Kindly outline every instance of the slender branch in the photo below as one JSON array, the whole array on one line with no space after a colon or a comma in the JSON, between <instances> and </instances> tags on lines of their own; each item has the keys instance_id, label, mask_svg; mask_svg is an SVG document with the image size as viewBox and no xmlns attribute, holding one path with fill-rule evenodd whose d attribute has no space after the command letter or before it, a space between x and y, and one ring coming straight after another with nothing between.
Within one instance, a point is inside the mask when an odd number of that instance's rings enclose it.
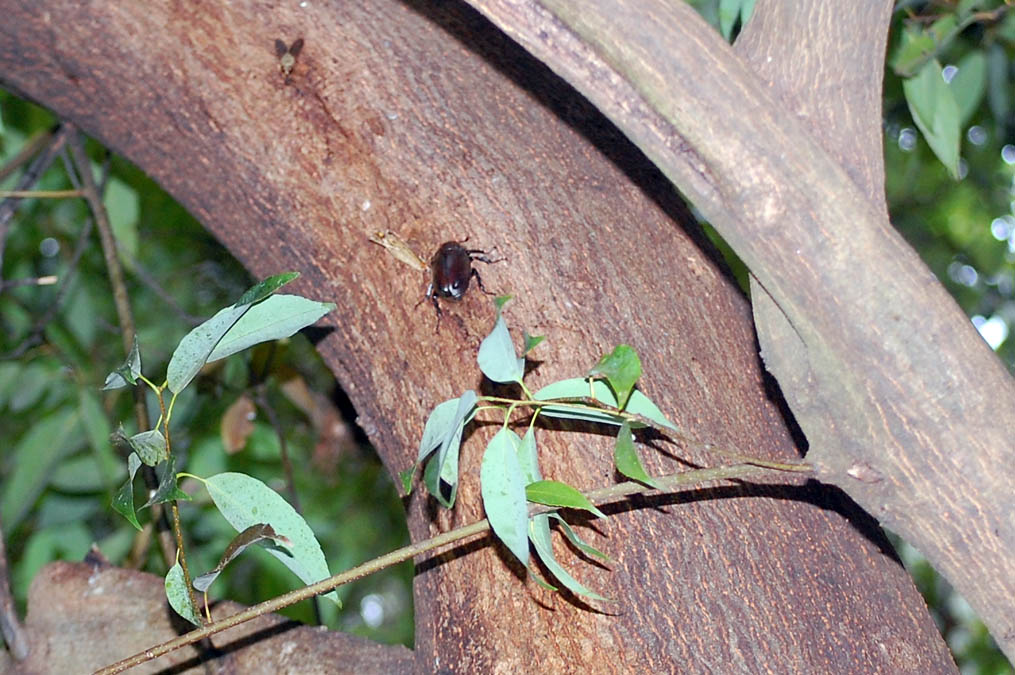
<instances>
[{"instance_id":1,"label":"slender branch","mask_svg":"<svg viewBox=\"0 0 1015 675\"><path fill-rule=\"evenodd\" d=\"M32 162L18 181L16 189L25 190L34 185L49 167L64 147L66 143L69 131L62 125L49 135L35 139L19 154L19 158L24 154L26 159L30 151L33 155L41 146L45 148ZM16 210L20 200L12 197L0 203L0 270L2 270L5 244L7 237L7 227Z\"/></svg>"},{"instance_id":2,"label":"slender branch","mask_svg":"<svg viewBox=\"0 0 1015 675\"><path fill-rule=\"evenodd\" d=\"M422 554L487 532L490 528L489 521L485 519L402 548L329 578L274 598L134 655L97 671L94 675L113 675L245 622L331 590ZM627 482L583 493L592 503L599 505L635 494L662 493L684 486L719 480L748 479L765 472L767 468L746 464L735 465L685 471L654 479L664 490L659 490L634 482ZM558 511L558 508L532 504L529 509L530 515Z\"/></svg>"},{"instance_id":3,"label":"slender branch","mask_svg":"<svg viewBox=\"0 0 1015 675\"><path fill-rule=\"evenodd\" d=\"M74 125L65 122L63 126L68 132L68 144L80 183L77 188L81 190L88 204L100 236L100 241L111 286L123 343L124 355L129 355L136 335L136 329L114 237L108 216L92 172L90 163L84 148L83 138ZM135 417L140 430L151 429L148 417L144 391L140 388L134 388ZM165 565L171 567L176 558L172 540L168 532L160 531L158 538ZM147 486L151 490L155 482L154 473L146 468L143 474ZM158 523L166 516L160 505L153 505L153 517ZM67 171L73 178L75 172Z\"/></svg>"},{"instance_id":4,"label":"slender branch","mask_svg":"<svg viewBox=\"0 0 1015 675\"><path fill-rule=\"evenodd\" d=\"M648 417L639 414L617 409L589 396L581 397L568 397L549 400L522 400L485 396L479 400L508 405L513 409L517 407L527 407L541 409L546 407L565 408L581 411L593 410L608 413L626 421L641 424L650 428L665 436L675 438L690 446L720 455L733 461L779 471L809 473L814 469L811 465L801 462L796 463L778 462L750 456L738 451L726 449L715 444L701 441L677 429L663 425Z\"/></svg>"},{"instance_id":5,"label":"slender branch","mask_svg":"<svg viewBox=\"0 0 1015 675\"><path fill-rule=\"evenodd\" d=\"M49 190L45 191L27 190L0 190L0 198L11 198L26 199L30 198L43 199L56 199L80 197L84 195L80 190L74 189L68 190Z\"/></svg>"},{"instance_id":6,"label":"slender branch","mask_svg":"<svg viewBox=\"0 0 1015 675\"><path fill-rule=\"evenodd\" d=\"M50 143L51 143L54 135L54 129L48 129L37 134L23 145L21 149L2 167L0 167L0 181L5 180L9 176L16 172L18 168L27 162Z\"/></svg>"}]
</instances>

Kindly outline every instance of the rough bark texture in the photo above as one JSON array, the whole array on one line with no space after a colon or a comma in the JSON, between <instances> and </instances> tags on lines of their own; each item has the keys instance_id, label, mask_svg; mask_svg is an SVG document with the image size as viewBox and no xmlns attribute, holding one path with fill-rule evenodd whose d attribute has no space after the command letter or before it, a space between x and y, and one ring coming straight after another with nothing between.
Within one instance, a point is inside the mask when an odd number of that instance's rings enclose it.
<instances>
[{"instance_id":1,"label":"rough bark texture","mask_svg":"<svg viewBox=\"0 0 1015 675\"><path fill-rule=\"evenodd\" d=\"M887 221L872 130L883 38L889 3L864 3L847 18L819 2L758 4L759 28L748 30L743 61L685 3L553 0L514 3L501 0L474 0L494 21L584 93L633 140L698 207L751 269L759 301L755 304L762 353L808 439L820 479L838 485L876 517L919 549L976 609L1007 656L1015 658L1015 616L1007 599L1015 593L1015 531L1011 487L1015 480L1012 437L1001 423L1015 405L1013 380L951 298ZM837 104L849 109L855 94L857 108L837 115L827 108Z\"/></svg>"},{"instance_id":2,"label":"rough bark texture","mask_svg":"<svg viewBox=\"0 0 1015 675\"><path fill-rule=\"evenodd\" d=\"M456 3L312 3L276 8L257 3L92 5L56 0L25 5L7 0L0 35L1 83L65 116L143 168L202 220L257 276L295 268L303 273L301 293L338 303L321 350L357 408L361 423L392 472L411 464L424 417L436 403L481 385L474 358L479 339L492 323L492 308L478 293L446 309L442 331L434 335L432 309L416 305L426 281L366 241L372 230L395 229L425 256L443 241L468 235L480 247L496 246L507 261L484 270L487 287L517 295L507 314L512 325L548 337L531 378L535 386L582 372L614 344L627 341L641 353L647 372L641 386L692 436L771 458L794 459L799 455L759 365L748 305L700 237L679 227L690 221L668 182L580 96L470 10ZM954 669L925 607L873 522L833 488L812 485L729 485L616 505L614 518L588 527L592 542L615 557L609 570L572 562L580 579L617 600L599 612L521 581L503 553L486 539L418 563L416 665L418 672L661 671L946 672ZM542 436L543 473L587 489L613 481L608 439L559 431ZM478 466L488 428L479 428L464 443L459 504L453 513L438 512L416 494L410 506L410 530L417 539L479 517ZM651 472L674 470L679 456L704 465L717 460L660 442L657 453L645 452ZM273 41L306 40L289 81L280 74Z\"/></svg>"},{"instance_id":3,"label":"rough bark texture","mask_svg":"<svg viewBox=\"0 0 1015 675\"><path fill-rule=\"evenodd\" d=\"M164 579L153 575L103 565L57 562L46 567L34 578L29 594L26 630L31 637L29 659L15 665L5 651L0 659L0 671L28 674L91 672L122 658L127 652L138 652L185 632L187 624L172 612L165 600ZM268 615L219 634L208 644L182 649L129 671L133 673L241 673L247 675L287 673L316 674L336 673L335 663L342 664L341 672L386 675L412 672L413 654L404 647L385 647L360 637L310 628L276 615ZM243 606L223 601L211 609L215 620L238 612Z\"/></svg>"}]
</instances>

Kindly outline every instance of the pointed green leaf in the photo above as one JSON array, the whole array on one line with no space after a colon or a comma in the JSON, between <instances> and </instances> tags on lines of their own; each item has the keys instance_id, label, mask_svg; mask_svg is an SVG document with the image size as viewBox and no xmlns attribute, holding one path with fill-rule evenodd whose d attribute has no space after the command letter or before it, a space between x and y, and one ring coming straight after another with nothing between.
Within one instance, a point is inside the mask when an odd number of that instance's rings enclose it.
<instances>
[{"instance_id":1,"label":"pointed green leaf","mask_svg":"<svg viewBox=\"0 0 1015 675\"><path fill-rule=\"evenodd\" d=\"M538 345L545 340L545 336L537 336L529 335L526 331L523 335L524 342L523 355L527 354Z\"/></svg>"},{"instance_id":2,"label":"pointed green leaf","mask_svg":"<svg viewBox=\"0 0 1015 675\"><path fill-rule=\"evenodd\" d=\"M528 539L526 535L528 514L525 493L525 484L518 456L518 447L522 441L511 429L501 429L490 441L483 456L480 474L483 504L493 532L518 559L526 567L529 557Z\"/></svg>"},{"instance_id":3,"label":"pointed green leaf","mask_svg":"<svg viewBox=\"0 0 1015 675\"><path fill-rule=\"evenodd\" d=\"M524 480L527 485L541 480L542 478L539 467L538 460L538 455L533 427L530 427L520 443L518 450L518 457Z\"/></svg>"},{"instance_id":4,"label":"pointed green leaf","mask_svg":"<svg viewBox=\"0 0 1015 675\"><path fill-rule=\"evenodd\" d=\"M270 525L277 534L287 538L293 544L285 550L269 548L268 552L284 564L307 585L330 577L330 573L321 547L307 523L281 496L259 480L241 473L221 473L206 479L206 487L216 506L229 523L238 531L242 531L253 525L264 523ZM332 590L324 596L341 606L337 594Z\"/></svg>"},{"instance_id":5,"label":"pointed green leaf","mask_svg":"<svg viewBox=\"0 0 1015 675\"><path fill-rule=\"evenodd\" d=\"M541 480L527 485L525 490L528 501L546 505L587 510L601 518L607 517L587 499L580 491L565 483L553 480Z\"/></svg>"},{"instance_id":6,"label":"pointed green leaf","mask_svg":"<svg viewBox=\"0 0 1015 675\"><path fill-rule=\"evenodd\" d=\"M137 519L133 499L133 483L137 470L142 465L141 461L135 453L130 453L127 458L128 470L128 477L126 483L121 487L113 498L112 505L113 509L125 517L136 529L141 530L142 528Z\"/></svg>"},{"instance_id":7,"label":"pointed green leaf","mask_svg":"<svg viewBox=\"0 0 1015 675\"><path fill-rule=\"evenodd\" d=\"M154 466L163 461L167 458L167 444L165 438L159 430L155 429L149 431L138 433L126 440L131 448L139 457L144 464ZM123 434L119 431L115 433Z\"/></svg>"},{"instance_id":8,"label":"pointed green leaf","mask_svg":"<svg viewBox=\"0 0 1015 675\"><path fill-rule=\"evenodd\" d=\"M139 346L136 334L135 335L132 348L125 362L114 371L108 375L103 386L103 390L107 390L119 388L136 383L137 379L141 374L141 361L139 351Z\"/></svg>"},{"instance_id":9,"label":"pointed green leaf","mask_svg":"<svg viewBox=\"0 0 1015 675\"><path fill-rule=\"evenodd\" d=\"M266 298L283 286L301 276L298 272L289 272L269 277L258 283L246 291L234 305L236 307L244 305L256 303Z\"/></svg>"},{"instance_id":10,"label":"pointed green leaf","mask_svg":"<svg viewBox=\"0 0 1015 675\"><path fill-rule=\"evenodd\" d=\"M169 571L165 578L165 585L166 595L170 605L178 615L195 625L200 627L202 623L196 608L192 604L190 595L187 588L183 571L178 561Z\"/></svg>"},{"instance_id":11,"label":"pointed green leaf","mask_svg":"<svg viewBox=\"0 0 1015 675\"><path fill-rule=\"evenodd\" d=\"M954 95L942 76L942 68L935 59L925 64L917 75L904 81L903 90L913 119L935 154L956 180L959 176L959 142L960 138L959 111Z\"/></svg>"},{"instance_id":12,"label":"pointed green leaf","mask_svg":"<svg viewBox=\"0 0 1015 675\"><path fill-rule=\"evenodd\" d=\"M541 561L557 580L574 593L595 600L608 601L608 599L585 587L566 571L557 561L553 553L548 514L541 514L533 517L529 523L529 537Z\"/></svg>"},{"instance_id":13,"label":"pointed green leaf","mask_svg":"<svg viewBox=\"0 0 1015 675\"><path fill-rule=\"evenodd\" d=\"M583 540L559 514L550 512L549 517L558 521L565 535L573 545L587 555L600 558L606 561L612 562L611 557L600 551Z\"/></svg>"},{"instance_id":14,"label":"pointed green leaf","mask_svg":"<svg viewBox=\"0 0 1015 675\"><path fill-rule=\"evenodd\" d=\"M427 465L424 471L424 484L430 493L446 508L452 508L457 494L458 474L458 460L462 435L465 426L475 413L476 393L469 389L459 398L444 402L435 409L426 425L420 447L420 456L424 457L431 452L435 443L439 442L440 446L436 455ZM442 481L450 488L447 496L441 486ZM454 403L454 414L448 415L452 403Z\"/></svg>"},{"instance_id":15,"label":"pointed green leaf","mask_svg":"<svg viewBox=\"0 0 1015 675\"><path fill-rule=\"evenodd\" d=\"M591 377L605 377L613 390L617 395L619 402L619 408L623 410L634 387L642 372L641 362L635 350L628 345L620 344L612 352L602 357L596 366L591 369L588 374Z\"/></svg>"},{"instance_id":16,"label":"pointed green leaf","mask_svg":"<svg viewBox=\"0 0 1015 675\"><path fill-rule=\"evenodd\" d=\"M620 428L615 445L614 458L616 469L624 476L658 489L658 484L647 474L635 449L630 425L625 422Z\"/></svg>"},{"instance_id":17,"label":"pointed green leaf","mask_svg":"<svg viewBox=\"0 0 1015 675\"><path fill-rule=\"evenodd\" d=\"M177 485L176 464L176 456L171 456L159 464L154 468L159 482L156 490L142 508L148 507L157 503L163 503L175 500L183 500L188 501L192 498L186 493L179 489Z\"/></svg>"},{"instance_id":18,"label":"pointed green leaf","mask_svg":"<svg viewBox=\"0 0 1015 675\"><path fill-rule=\"evenodd\" d=\"M214 346L206 360L212 362L243 350L258 343L290 337L301 329L317 322L321 317L335 309L335 304L318 302L294 295L273 295L253 305L234 323Z\"/></svg>"},{"instance_id":19,"label":"pointed green leaf","mask_svg":"<svg viewBox=\"0 0 1015 675\"><path fill-rule=\"evenodd\" d=\"M517 357L508 329L502 315L498 314L494 327L489 335L485 337L481 343L477 359L480 369L489 380L499 383L521 382L524 375L524 358Z\"/></svg>"},{"instance_id":20,"label":"pointed green leaf","mask_svg":"<svg viewBox=\"0 0 1015 675\"><path fill-rule=\"evenodd\" d=\"M581 378L573 378L556 382L540 389L532 396L536 400L568 399L588 397L590 393L589 380ZM605 423L619 426L623 422L622 418L613 413L593 409L577 410L547 406L539 412L548 416L585 421ZM677 430L676 426L670 422L647 396L635 389L628 400L626 411L648 418L662 426ZM600 380L595 380L591 388L594 392L594 398L605 405L617 408L617 399L607 384ZM631 426L636 429L645 427L644 423L634 422Z\"/></svg>"},{"instance_id":21,"label":"pointed green leaf","mask_svg":"<svg viewBox=\"0 0 1015 675\"><path fill-rule=\"evenodd\" d=\"M234 305L221 310L211 318L193 329L180 341L171 358L167 368L167 378L169 389L176 394L180 393L193 379L202 367L209 361L209 357L216 345L235 323L250 309L250 305Z\"/></svg>"}]
</instances>

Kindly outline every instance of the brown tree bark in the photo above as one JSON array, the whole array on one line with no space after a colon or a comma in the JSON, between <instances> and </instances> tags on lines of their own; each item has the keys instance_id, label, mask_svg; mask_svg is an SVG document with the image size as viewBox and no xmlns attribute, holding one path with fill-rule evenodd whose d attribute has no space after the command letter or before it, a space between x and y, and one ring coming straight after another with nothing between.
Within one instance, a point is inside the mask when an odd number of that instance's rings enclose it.
<instances>
[{"instance_id":1,"label":"brown tree bark","mask_svg":"<svg viewBox=\"0 0 1015 675\"><path fill-rule=\"evenodd\" d=\"M300 293L338 304L320 349L357 408L360 422L392 473L411 464L425 415L439 402L482 384L474 361L477 342L492 323L492 308L478 293L447 309L441 332L434 334L432 309L415 306L427 281L366 241L373 230L396 230L425 256L444 240L465 237L508 258L484 275L488 288L517 295L507 313L513 327L548 336L531 379L534 386L582 372L619 341L634 345L645 363L644 389L689 435L783 461L800 455L758 360L750 309L664 177L587 102L468 7L453 3L377 1L268 7L258 3L97 5L51 0L26 5L1 1L0 83L70 119L149 173L197 216L257 277L293 268L304 273ZM779 479L768 485L731 484L615 505L611 519L586 530L615 560L608 570L573 562L575 575L617 601L597 611L519 580L520 573L488 538L417 563L415 668L420 672L714 671L952 671L951 660L919 596L874 522L834 488ZM614 480L608 439L560 431L542 434L543 473L585 489ZM459 502L453 513L437 512L417 492L409 509L410 529L415 540L479 517L478 466L490 429L480 428L464 442ZM651 472L674 471L682 459L706 466L719 460L673 443L645 453ZM306 43L289 78L282 76L272 43L301 37Z\"/></svg>"},{"instance_id":2,"label":"brown tree bark","mask_svg":"<svg viewBox=\"0 0 1015 675\"><path fill-rule=\"evenodd\" d=\"M1012 436L1001 423L1015 406L1015 389L1011 377L940 284L888 222L883 195L877 103L890 2L865 3L844 16L825 3L759 2L739 57L683 3L555 0L527 3L475 0L496 22L588 96L687 194L751 269L761 350L812 447L808 455L823 481L839 486L872 514L919 549L976 609L1007 656L1015 658L1015 618L1008 600L1015 592L1015 524L1011 486L1015 480Z\"/></svg>"}]
</instances>

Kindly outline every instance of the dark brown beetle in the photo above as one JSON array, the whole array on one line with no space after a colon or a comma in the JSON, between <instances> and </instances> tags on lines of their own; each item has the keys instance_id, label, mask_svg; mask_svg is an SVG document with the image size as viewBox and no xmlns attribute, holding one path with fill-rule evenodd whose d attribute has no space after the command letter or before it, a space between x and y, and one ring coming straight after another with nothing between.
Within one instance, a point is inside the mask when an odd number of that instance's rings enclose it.
<instances>
[{"instance_id":1,"label":"dark brown beetle","mask_svg":"<svg viewBox=\"0 0 1015 675\"><path fill-rule=\"evenodd\" d=\"M430 264L432 278L423 300L431 300L437 314L437 326L435 330L439 329L441 310L438 298L445 298L456 301L460 300L468 289L471 280L474 276L480 289L486 295L495 295L487 291L477 270L473 268L472 262L477 260L488 264L501 261L489 259L487 252L479 249L466 249L463 245L468 239L460 241L450 241L441 245L431 259Z\"/></svg>"}]
</instances>

